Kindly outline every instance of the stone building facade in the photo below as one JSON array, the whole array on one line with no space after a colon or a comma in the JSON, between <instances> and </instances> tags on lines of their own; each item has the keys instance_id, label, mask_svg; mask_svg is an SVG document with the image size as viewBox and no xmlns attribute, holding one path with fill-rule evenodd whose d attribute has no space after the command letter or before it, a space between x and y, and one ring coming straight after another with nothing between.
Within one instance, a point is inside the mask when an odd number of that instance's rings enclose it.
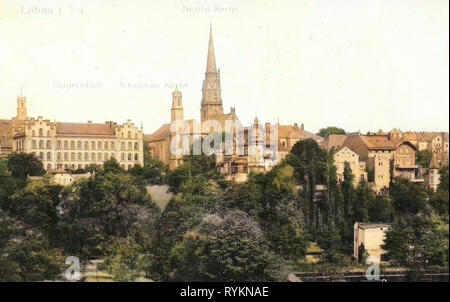
<instances>
[{"instance_id":1,"label":"stone building facade","mask_svg":"<svg viewBox=\"0 0 450 302\"><path fill-rule=\"evenodd\" d=\"M348 136L342 145L347 147L359 155L361 161L365 161L368 169L373 171L373 180L368 176L369 180L372 184L374 191L378 193L385 189L389 188L391 177L391 167L394 157L395 145L390 141L389 141L385 135L379 135L375 134L371 135L362 135L359 133L348 134Z\"/></svg>"},{"instance_id":2,"label":"stone building facade","mask_svg":"<svg viewBox=\"0 0 450 302\"><path fill-rule=\"evenodd\" d=\"M104 161L114 157L124 169L129 169L136 164L143 165L143 133L142 128L138 128L129 120L121 126L111 121L103 124L89 122L85 123L70 123L51 121L42 117L32 118L27 116L25 97L17 97L17 116L11 120L9 130L11 134L10 142L11 152L19 152L32 153L43 162L43 166L45 170L59 169L70 170L83 169L93 164L102 167Z\"/></svg>"},{"instance_id":3,"label":"stone building facade","mask_svg":"<svg viewBox=\"0 0 450 302\"><path fill-rule=\"evenodd\" d=\"M394 176L406 178L414 182L423 182L423 180L420 176L418 164L417 166L416 162L416 147L411 143L407 141L402 141L397 144L394 154Z\"/></svg>"},{"instance_id":4,"label":"stone building facade","mask_svg":"<svg viewBox=\"0 0 450 302\"><path fill-rule=\"evenodd\" d=\"M237 117L235 108L231 107L229 114L224 112L221 94L220 71L216 66L212 31L210 29L205 76L202 87L202 94L200 114L200 124L193 120L184 120L182 112L182 105L178 106L178 99L181 105L181 92L175 90L172 95L171 123L182 120L190 128L187 133L190 137L190 144L196 138L205 138L215 130L209 125L216 123L220 125L222 132L229 130L226 126L227 122L234 127L232 131L233 149L232 154L221 154L216 156L217 169L228 179L238 181L246 181L248 173L252 171L265 172L287 155L294 144L302 139L311 138L319 142L323 139L315 134L305 131L303 125L272 125L268 123L259 126L259 121L256 117L254 123L251 127L243 127ZM182 157L173 155L170 149L170 143L175 134L171 129L171 124L165 124L151 135L145 137L145 141L148 145L153 156L173 169L182 163ZM267 134L273 126L277 127L277 131L272 139L278 147L274 154L273 149L263 150L254 153L250 152L252 145L264 140L255 136L254 143L249 143L249 135L257 128L261 127L261 132L266 131L266 144L270 142L270 135ZM242 130L243 140L237 138L236 129ZM239 154L238 149L242 149L244 154Z\"/></svg>"},{"instance_id":5,"label":"stone building facade","mask_svg":"<svg viewBox=\"0 0 450 302\"><path fill-rule=\"evenodd\" d=\"M347 147L342 147L337 149L333 156L334 160L334 164L336 167L337 180L340 182L344 180L344 175L345 163L348 163L354 177L353 181L355 188L359 183L361 181L367 181L366 165L364 161L360 162L358 154Z\"/></svg>"},{"instance_id":6,"label":"stone building facade","mask_svg":"<svg viewBox=\"0 0 450 302\"><path fill-rule=\"evenodd\" d=\"M420 151L427 150L432 152L435 157L436 163L440 166L449 164L449 134L446 132L403 132L399 130L395 129L387 134L388 139L392 141L395 145L405 141L410 142L416 149L416 151Z\"/></svg>"}]
</instances>

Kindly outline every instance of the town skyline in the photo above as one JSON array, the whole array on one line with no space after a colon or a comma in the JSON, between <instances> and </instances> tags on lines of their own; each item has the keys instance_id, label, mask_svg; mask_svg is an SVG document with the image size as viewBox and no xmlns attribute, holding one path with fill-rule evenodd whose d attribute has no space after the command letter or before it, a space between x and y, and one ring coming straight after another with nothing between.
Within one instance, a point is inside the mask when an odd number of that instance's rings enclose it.
<instances>
[{"instance_id":1,"label":"town skyline","mask_svg":"<svg viewBox=\"0 0 450 302\"><path fill-rule=\"evenodd\" d=\"M87 4L64 7L71 18L60 17L54 9L50 15L35 10L25 1L19 1L14 5L0 2L4 13L0 17L1 42L8 41L15 46L15 54L3 48L0 65L4 71L0 76L0 118L14 117L16 99L23 85L23 95L27 97L29 116L69 122L103 121L112 120L120 123L130 119L137 125L144 124L144 133L152 133L168 119L172 91L177 87L182 91L186 117L199 119L202 80L205 68L206 42L211 22L215 36L217 65L221 70L223 103L226 110L234 106L242 123L249 126L256 116L263 122L287 124L302 123L308 131L315 132L327 126L337 126L349 132L388 131L395 128L405 131L448 131L448 63L448 42L448 34L448 10L441 11L439 5L412 2L409 14L399 10L393 5L378 5L378 11L367 13L382 16L393 25L395 17L404 16L401 28L389 35L387 26L377 27L377 33L355 29L351 26L365 24L360 17L353 17L345 22L340 18L354 12L364 13L365 9L351 2L339 11L336 19L330 19L330 6L323 7L303 2L298 7L292 4L268 13L275 15L292 9L304 17L297 23L279 18L265 21L258 17L253 24L243 24L242 17L256 17L258 10L271 5L265 2L252 8L249 2L234 2L237 9L216 13L188 10L180 1L175 6L158 8L166 18L171 11L175 21L161 23L159 19L147 21L145 13L153 15L155 11L144 5L142 12L137 11L139 2L133 1L126 8L130 14L118 15L125 23L105 27L93 21L100 16L99 7ZM82 22L88 22L90 31L76 38L74 28ZM422 18L421 28L413 35L404 31L418 18ZM25 29L30 23L41 29L34 37ZM7 34L8 26L25 39L10 40L12 34ZM122 6L102 6L102 10L118 13ZM66 28L68 35L59 41L51 38ZM329 47L320 46L322 56L312 54L320 43L327 43ZM321 21L325 16L328 23L313 30L312 26ZM413 50L406 45L423 45L428 41L428 46ZM316 20L306 18L307 12L315 14ZM292 34L282 33L282 28L291 28ZM97 46L101 46L90 54L88 46ZM32 54L28 50L33 42L37 43ZM141 43L146 34L152 39L145 43ZM337 37L345 37L344 32L349 36L338 43ZM238 24L229 24L232 19L240 19ZM60 26L59 30L50 26L55 22ZM134 16L138 20L132 21L125 16ZM83 86L69 89L74 84ZM152 45L160 45L157 51ZM400 38L396 43L388 43ZM412 53L401 52L407 49Z\"/></svg>"}]
</instances>

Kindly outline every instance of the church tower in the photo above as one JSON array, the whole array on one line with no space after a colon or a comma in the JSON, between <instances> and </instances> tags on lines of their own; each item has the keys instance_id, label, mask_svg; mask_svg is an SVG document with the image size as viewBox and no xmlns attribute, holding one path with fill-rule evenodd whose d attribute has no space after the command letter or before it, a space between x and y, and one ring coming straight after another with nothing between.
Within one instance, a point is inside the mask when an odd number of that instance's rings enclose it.
<instances>
[{"instance_id":1,"label":"church tower","mask_svg":"<svg viewBox=\"0 0 450 302\"><path fill-rule=\"evenodd\" d=\"M171 122L172 122L176 120L184 120L183 106L182 103L182 95L180 91L179 91L177 87L172 93L172 99L171 118Z\"/></svg>"},{"instance_id":2,"label":"church tower","mask_svg":"<svg viewBox=\"0 0 450 302\"><path fill-rule=\"evenodd\" d=\"M201 111L201 119L202 123L215 115L223 114L223 111L221 95L220 74L220 68L218 72L216 67L216 63L215 58L213 40L212 29L210 26L210 32L208 50L206 70L205 74L205 78L203 82L202 92Z\"/></svg>"},{"instance_id":3,"label":"church tower","mask_svg":"<svg viewBox=\"0 0 450 302\"><path fill-rule=\"evenodd\" d=\"M23 97L22 95L17 97L17 119L20 120L24 120L28 117L27 116L26 97Z\"/></svg>"}]
</instances>

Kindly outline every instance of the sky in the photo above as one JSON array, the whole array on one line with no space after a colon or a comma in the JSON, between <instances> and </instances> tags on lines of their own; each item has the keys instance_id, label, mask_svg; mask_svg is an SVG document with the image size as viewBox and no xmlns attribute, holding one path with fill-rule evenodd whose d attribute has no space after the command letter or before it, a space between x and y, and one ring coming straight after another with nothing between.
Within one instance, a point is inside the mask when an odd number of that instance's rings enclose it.
<instances>
[{"instance_id":1,"label":"sky","mask_svg":"<svg viewBox=\"0 0 450 302\"><path fill-rule=\"evenodd\" d=\"M17 96L21 94L27 97L29 116L69 122L103 122L112 120L121 124L130 118L137 126L143 124L145 133L151 133L170 120L171 94L176 85L182 93L185 119L200 118L201 87L204 76L210 23L213 30L217 66L221 72L222 96L225 112L236 106L236 114L244 125L250 125L256 115L261 123L304 124L305 130L316 132L322 127L337 126L349 132L400 129L404 131L449 131L449 9L447 0L402 0L380 1L356 0L285 0L281 1L253 0L173 0L169 1L143 0L80 0L74 1L52 0L0 0L0 119L15 117Z\"/></svg>"}]
</instances>

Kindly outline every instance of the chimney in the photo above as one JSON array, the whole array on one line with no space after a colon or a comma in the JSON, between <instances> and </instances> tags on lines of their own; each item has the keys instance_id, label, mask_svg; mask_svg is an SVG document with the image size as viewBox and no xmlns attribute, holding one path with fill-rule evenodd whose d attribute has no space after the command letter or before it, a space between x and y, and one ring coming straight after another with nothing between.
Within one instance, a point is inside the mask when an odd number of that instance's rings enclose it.
<instances>
[{"instance_id":1,"label":"chimney","mask_svg":"<svg viewBox=\"0 0 450 302\"><path fill-rule=\"evenodd\" d=\"M298 124L296 123L294 123L294 129L298 129Z\"/></svg>"},{"instance_id":2,"label":"chimney","mask_svg":"<svg viewBox=\"0 0 450 302\"><path fill-rule=\"evenodd\" d=\"M90 120L87 121L88 124L92 124L92 121Z\"/></svg>"},{"instance_id":3,"label":"chimney","mask_svg":"<svg viewBox=\"0 0 450 302\"><path fill-rule=\"evenodd\" d=\"M301 130L304 130L304 124L302 122L301 126Z\"/></svg>"}]
</instances>

